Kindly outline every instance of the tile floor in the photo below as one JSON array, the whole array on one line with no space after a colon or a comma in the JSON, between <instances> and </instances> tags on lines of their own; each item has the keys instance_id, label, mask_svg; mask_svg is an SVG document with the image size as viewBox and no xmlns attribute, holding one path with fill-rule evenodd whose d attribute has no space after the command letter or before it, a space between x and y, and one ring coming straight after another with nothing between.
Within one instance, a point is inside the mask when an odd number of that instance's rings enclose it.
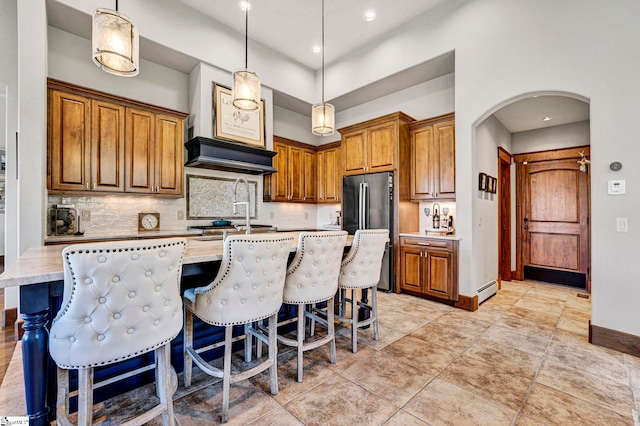
<instances>
[{"instance_id":1,"label":"tile floor","mask_svg":"<svg viewBox=\"0 0 640 426\"><path fill-rule=\"evenodd\" d=\"M360 331L358 353L350 353L349 329L337 328L338 364L330 365L326 346L305 353L304 382L295 381L296 352L284 347L279 353L279 393L273 397L269 392L269 381L266 373L231 386L230 424L273 425L541 425L633 425L632 409L640 410L640 359L588 344L587 336L590 300L577 297L578 291L532 283L505 282L500 293L483 304L477 312L471 313L410 296L379 293L380 340L374 342L372 330ZM182 426L217 425L221 398L221 382L195 373L193 386L187 390L180 383L175 398L176 416ZM154 397L152 388L124 399L133 411L143 406L138 401L151 401ZM97 420L107 418L107 410L125 403L113 400L95 407ZM235 354L234 365L246 368L239 355ZM111 417L103 425L118 419Z\"/></svg>"}]
</instances>

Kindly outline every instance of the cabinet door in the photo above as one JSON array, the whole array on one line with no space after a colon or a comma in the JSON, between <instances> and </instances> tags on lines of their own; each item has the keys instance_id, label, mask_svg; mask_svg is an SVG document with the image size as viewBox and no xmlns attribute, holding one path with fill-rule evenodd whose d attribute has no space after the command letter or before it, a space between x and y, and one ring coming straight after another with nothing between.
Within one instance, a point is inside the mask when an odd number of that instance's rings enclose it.
<instances>
[{"instance_id":1,"label":"cabinet door","mask_svg":"<svg viewBox=\"0 0 640 426\"><path fill-rule=\"evenodd\" d=\"M340 201L341 189L341 163L340 148L333 148L318 152L318 188L323 190L323 199L318 198L318 202L336 203ZM322 166L322 172L320 169Z\"/></svg>"},{"instance_id":2,"label":"cabinet door","mask_svg":"<svg viewBox=\"0 0 640 426\"><path fill-rule=\"evenodd\" d=\"M304 166L304 162L303 149L296 146L289 146L289 188L288 192L289 196L289 201L294 201L298 202L303 201L304 183L305 176L303 168Z\"/></svg>"},{"instance_id":3,"label":"cabinet door","mask_svg":"<svg viewBox=\"0 0 640 426\"><path fill-rule=\"evenodd\" d=\"M421 265L423 258L423 251L416 248L403 247L401 250L401 289L423 293L422 284L422 269Z\"/></svg>"},{"instance_id":4,"label":"cabinet door","mask_svg":"<svg viewBox=\"0 0 640 426\"><path fill-rule=\"evenodd\" d=\"M433 186L433 174L432 165L434 161L433 154L433 128L430 126L419 129L415 129L411 133L411 200L423 200L432 198Z\"/></svg>"},{"instance_id":5,"label":"cabinet door","mask_svg":"<svg viewBox=\"0 0 640 426\"><path fill-rule=\"evenodd\" d=\"M83 97L53 90L51 94L50 107L50 131L49 135L50 167L50 189L65 191L85 191L90 189L90 119L91 115L90 108L90 99Z\"/></svg>"},{"instance_id":6,"label":"cabinet door","mask_svg":"<svg viewBox=\"0 0 640 426\"><path fill-rule=\"evenodd\" d=\"M156 193L171 195L183 195L183 157L184 153L183 142L184 137L183 132L183 121L173 117L162 115L156 115L155 120L155 190Z\"/></svg>"},{"instance_id":7,"label":"cabinet door","mask_svg":"<svg viewBox=\"0 0 640 426\"><path fill-rule=\"evenodd\" d=\"M342 138L342 144L344 163L344 175L353 175L365 173L367 164L366 129L345 134Z\"/></svg>"},{"instance_id":8,"label":"cabinet door","mask_svg":"<svg viewBox=\"0 0 640 426\"><path fill-rule=\"evenodd\" d=\"M453 282L451 274L452 268L452 254L445 251L429 250L425 252L425 272L426 274L424 282L425 286L424 293L430 295L441 298L451 299L453 294Z\"/></svg>"},{"instance_id":9,"label":"cabinet door","mask_svg":"<svg viewBox=\"0 0 640 426\"><path fill-rule=\"evenodd\" d=\"M289 180L288 171L289 169L288 146L274 141L274 146L273 150L277 153L274 157L274 167L278 171L270 175L270 179L271 201L288 201L288 178Z\"/></svg>"},{"instance_id":10,"label":"cabinet door","mask_svg":"<svg viewBox=\"0 0 640 426\"><path fill-rule=\"evenodd\" d=\"M441 198L455 199L455 129L454 120L446 122L438 123L433 126L434 147L437 151L437 166L434 170L436 171L435 188L436 197Z\"/></svg>"},{"instance_id":11,"label":"cabinet door","mask_svg":"<svg viewBox=\"0 0 640 426\"><path fill-rule=\"evenodd\" d=\"M125 108L119 105L92 99L91 139L92 143L92 189L97 191L116 192L124 192L125 186Z\"/></svg>"},{"instance_id":12,"label":"cabinet door","mask_svg":"<svg viewBox=\"0 0 640 426\"><path fill-rule=\"evenodd\" d=\"M372 173L377 172L390 171L394 169L396 164L395 158L398 142L397 122L390 122L371 127L367 131L367 138L368 150L367 154L368 162L366 173Z\"/></svg>"},{"instance_id":13,"label":"cabinet door","mask_svg":"<svg viewBox=\"0 0 640 426\"><path fill-rule=\"evenodd\" d=\"M142 193L150 193L154 192L154 184L155 172L154 168L155 158L155 137L154 133L155 125L155 114L146 111L130 108L126 108L126 133L125 156L126 163L125 170L126 182L125 189L127 192Z\"/></svg>"},{"instance_id":14,"label":"cabinet door","mask_svg":"<svg viewBox=\"0 0 640 426\"><path fill-rule=\"evenodd\" d=\"M309 203L316 203L316 153L310 150L304 149L302 153L303 157L303 183L304 187L303 192L303 201Z\"/></svg>"},{"instance_id":15,"label":"cabinet door","mask_svg":"<svg viewBox=\"0 0 640 426\"><path fill-rule=\"evenodd\" d=\"M316 157L316 195L318 203L324 203L326 199L325 193L326 189L326 154L328 150L322 150L317 152Z\"/></svg>"}]
</instances>

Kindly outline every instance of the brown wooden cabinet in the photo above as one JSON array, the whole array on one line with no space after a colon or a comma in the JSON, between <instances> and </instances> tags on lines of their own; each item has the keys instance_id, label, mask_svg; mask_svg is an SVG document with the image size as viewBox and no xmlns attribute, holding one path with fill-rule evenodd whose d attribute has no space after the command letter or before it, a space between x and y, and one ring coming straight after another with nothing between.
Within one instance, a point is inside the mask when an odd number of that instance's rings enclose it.
<instances>
[{"instance_id":1,"label":"brown wooden cabinet","mask_svg":"<svg viewBox=\"0 0 640 426\"><path fill-rule=\"evenodd\" d=\"M430 296L442 299L454 301L458 301L458 241L417 237L401 237L400 245L401 249L400 259L401 267L401 274L400 289L413 294Z\"/></svg>"},{"instance_id":2,"label":"brown wooden cabinet","mask_svg":"<svg viewBox=\"0 0 640 426\"><path fill-rule=\"evenodd\" d=\"M405 137L404 125L412 121L412 118L402 113L396 113L351 126L339 130L342 136L343 172L344 176L397 170L400 159L399 148L401 144L400 138Z\"/></svg>"},{"instance_id":3,"label":"brown wooden cabinet","mask_svg":"<svg viewBox=\"0 0 640 426\"><path fill-rule=\"evenodd\" d=\"M411 134L411 200L415 201L428 200L446 200L455 199L455 123L453 114L448 114L430 119L418 121L410 124Z\"/></svg>"},{"instance_id":4,"label":"brown wooden cabinet","mask_svg":"<svg viewBox=\"0 0 640 426\"><path fill-rule=\"evenodd\" d=\"M314 146L305 144L274 135L273 151L277 153L274 157L274 166L278 171L264 177L263 201L316 203L316 154Z\"/></svg>"},{"instance_id":5,"label":"brown wooden cabinet","mask_svg":"<svg viewBox=\"0 0 640 426\"><path fill-rule=\"evenodd\" d=\"M342 181L342 163L340 142L337 142L318 147L316 155L316 162L317 166L316 170L317 200L318 203L338 203L341 201Z\"/></svg>"},{"instance_id":6,"label":"brown wooden cabinet","mask_svg":"<svg viewBox=\"0 0 640 426\"><path fill-rule=\"evenodd\" d=\"M181 197L183 193L183 140L184 136L183 123L186 114L125 99L50 79L49 85L48 188L50 192L87 191L105 193L135 193L156 194Z\"/></svg>"}]
</instances>

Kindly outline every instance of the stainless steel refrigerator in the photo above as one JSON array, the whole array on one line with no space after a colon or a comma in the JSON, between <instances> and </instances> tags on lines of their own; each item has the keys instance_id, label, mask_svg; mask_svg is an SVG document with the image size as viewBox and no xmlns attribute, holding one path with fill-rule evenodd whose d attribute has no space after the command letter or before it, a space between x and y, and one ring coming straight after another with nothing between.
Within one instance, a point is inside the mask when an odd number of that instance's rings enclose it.
<instances>
[{"instance_id":1,"label":"stainless steel refrigerator","mask_svg":"<svg viewBox=\"0 0 640 426\"><path fill-rule=\"evenodd\" d=\"M394 291L395 277L393 269L393 247L394 235L393 218L394 176L393 172L383 172L343 177L342 211L343 229L352 235L359 229L388 229L390 233L390 239L384 254L380 281L377 288L386 291Z\"/></svg>"}]
</instances>

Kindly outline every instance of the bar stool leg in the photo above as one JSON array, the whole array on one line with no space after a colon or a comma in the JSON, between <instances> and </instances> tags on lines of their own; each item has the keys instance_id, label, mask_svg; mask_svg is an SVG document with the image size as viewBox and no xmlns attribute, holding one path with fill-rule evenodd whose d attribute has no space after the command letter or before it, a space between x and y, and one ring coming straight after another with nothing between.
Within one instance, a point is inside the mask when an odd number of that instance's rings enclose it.
<instances>
[{"instance_id":1,"label":"bar stool leg","mask_svg":"<svg viewBox=\"0 0 640 426\"><path fill-rule=\"evenodd\" d=\"M67 419L69 415L69 370L58 368L57 369L58 391L57 399L56 416L58 420L58 424L62 424L60 419Z\"/></svg>"},{"instance_id":2,"label":"bar stool leg","mask_svg":"<svg viewBox=\"0 0 640 426\"><path fill-rule=\"evenodd\" d=\"M166 409L163 413L163 426L174 426L175 423L172 399L171 378L170 353L170 344L168 343L155 350L156 358L156 388L161 404L165 405Z\"/></svg>"},{"instance_id":3,"label":"bar stool leg","mask_svg":"<svg viewBox=\"0 0 640 426\"><path fill-rule=\"evenodd\" d=\"M252 356L252 351L253 337L249 332L250 326L253 326L253 324L246 323L248 324L244 324L244 334L245 338L244 345L244 361L247 363L251 362Z\"/></svg>"},{"instance_id":4,"label":"bar stool leg","mask_svg":"<svg viewBox=\"0 0 640 426\"><path fill-rule=\"evenodd\" d=\"M351 299L352 307L352 352L355 353L357 352L357 340L358 318L357 290L352 288L351 293L352 301Z\"/></svg>"},{"instance_id":5,"label":"bar stool leg","mask_svg":"<svg viewBox=\"0 0 640 426\"><path fill-rule=\"evenodd\" d=\"M337 360L336 353L335 330L334 317L334 298L327 301L327 315L328 335L332 336L330 343L330 360L331 364L336 364Z\"/></svg>"},{"instance_id":6,"label":"bar stool leg","mask_svg":"<svg viewBox=\"0 0 640 426\"><path fill-rule=\"evenodd\" d=\"M78 425L90 426L92 423L93 399L93 367L78 369Z\"/></svg>"},{"instance_id":7,"label":"bar stool leg","mask_svg":"<svg viewBox=\"0 0 640 426\"><path fill-rule=\"evenodd\" d=\"M372 312L371 314L374 318L374 340L377 341L379 340L378 322L377 313L377 289L375 286L371 288L372 292Z\"/></svg>"},{"instance_id":8,"label":"bar stool leg","mask_svg":"<svg viewBox=\"0 0 640 426\"><path fill-rule=\"evenodd\" d=\"M221 423L225 423L228 421L229 403L230 384L231 376L231 367L232 345L232 336L233 326L225 326L225 345L224 356L223 379L223 392L222 415Z\"/></svg>"},{"instance_id":9,"label":"bar stool leg","mask_svg":"<svg viewBox=\"0 0 640 426\"><path fill-rule=\"evenodd\" d=\"M191 385L192 377L192 368L193 362L190 356L187 351L187 348L193 348L193 313L189 310L185 308L184 311L184 332L183 351L184 367L183 371L184 377L184 383L185 387L189 387Z\"/></svg>"},{"instance_id":10,"label":"bar stool leg","mask_svg":"<svg viewBox=\"0 0 640 426\"><path fill-rule=\"evenodd\" d=\"M305 330L305 317L304 313L305 309L305 305L303 304L298 305L297 326L297 381L302 383L303 379L303 362Z\"/></svg>"},{"instance_id":11,"label":"bar stool leg","mask_svg":"<svg viewBox=\"0 0 640 426\"><path fill-rule=\"evenodd\" d=\"M269 317L268 329L269 327L269 334L268 338L269 342L269 358L273 362L270 368L270 380L271 394L275 396L278 392L277 363L277 313Z\"/></svg>"}]
</instances>

